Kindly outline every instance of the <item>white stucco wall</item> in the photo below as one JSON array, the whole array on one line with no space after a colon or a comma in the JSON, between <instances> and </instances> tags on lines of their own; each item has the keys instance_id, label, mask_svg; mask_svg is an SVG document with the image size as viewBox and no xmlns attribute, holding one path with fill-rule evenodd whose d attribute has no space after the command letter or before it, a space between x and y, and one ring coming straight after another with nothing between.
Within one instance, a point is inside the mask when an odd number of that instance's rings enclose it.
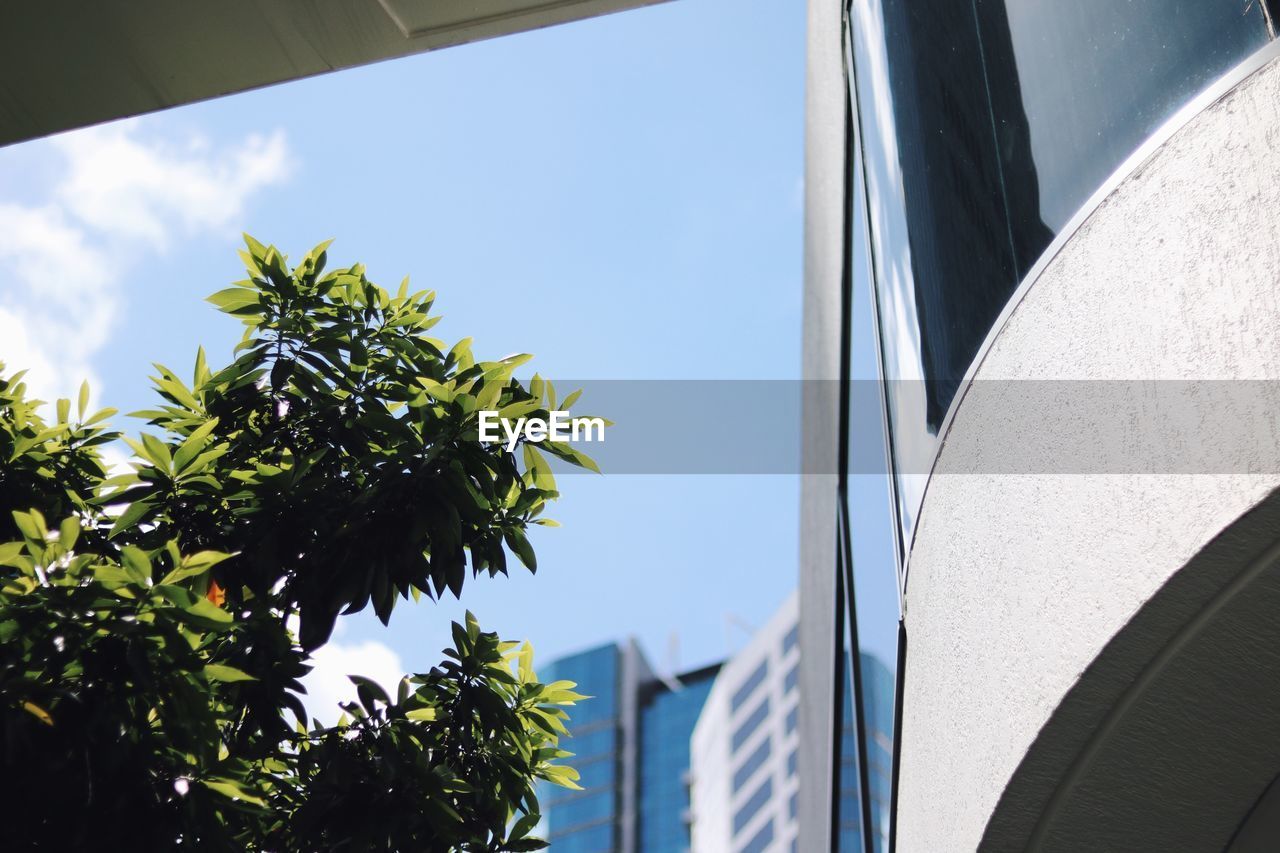
<instances>
[{"instance_id":1,"label":"white stucco wall","mask_svg":"<svg viewBox=\"0 0 1280 853\"><path fill-rule=\"evenodd\" d=\"M798 705L798 689L785 690L785 675L799 664L800 646L784 649L784 638L797 624L799 608L798 595L793 593L746 645L724 664L706 701L692 735L690 768L691 784L692 848L695 853L730 853L741 848L771 819L774 827L770 853L789 851L799 828L789 811L788 803L800 780L788 772L787 757L799 747L798 731L786 732L785 716ZM772 779L772 797L736 835L733 831L733 814L767 777ZM731 789L734 771L766 739L772 740L769 757L737 793ZM733 751L731 741L734 731L767 695L770 713L738 750ZM732 707L732 697L763 661L769 661L766 677L736 712Z\"/></svg>"},{"instance_id":2,"label":"white stucco wall","mask_svg":"<svg viewBox=\"0 0 1280 853\"><path fill-rule=\"evenodd\" d=\"M1009 453L1008 436L992 426L1009 420L1034 426L1038 439L1022 461L1035 471L1035 454L1044 454L1045 470L1060 470L1062 447L1079 447L1079 433L1092 427L1079 413L1000 383L983 386L960 403L922 507L910 559L905 602L907 635L897 846L904 853L973 850L1012 773L1052 711L1097 654L1145 601L1205 543L1280 484L1275 473L1187 474L1088 473L990 474L973 460ZM1280 378L1280 65L1271 63L1185 125L1114 191L1056 256L1009 318L979 367L976 379ZM1170 445L1213 443L1222 412L1191 400L1177 420L1160 427ZM1246 464L1256 452L1261 472L1276 469L1263 447L1241 449L1234 461ZM1137 416L1159 418L1156 409Z\"/></svg>"}]
</instances>

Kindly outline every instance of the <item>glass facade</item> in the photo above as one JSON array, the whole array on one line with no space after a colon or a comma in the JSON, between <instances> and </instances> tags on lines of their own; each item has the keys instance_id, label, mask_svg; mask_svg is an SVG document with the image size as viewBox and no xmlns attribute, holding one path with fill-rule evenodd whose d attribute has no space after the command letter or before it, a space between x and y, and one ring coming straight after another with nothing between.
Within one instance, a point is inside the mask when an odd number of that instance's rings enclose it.
<instances>
[{"instance_id":1,"label":"glass facade","mask_svg":"<svg viewBox=\"0 0 1280 853\"><path fill-rule=\"evenodd\" d=\"M837 634L844 639L846 676L832 795L837 850L890 851L901 660L909 638L900 621L905 562L943 427L962 387L1020 286L1034 276L1059 238L1065 239L1137 154L1178 111L1276 37L1280 0L1077 0L847 0L845 38L849 104L843 342L846 388L841 427L844 458L840 481ZM878 384L880 394L853 393L853 381Z\"/></svg>"},{"instance_id":2,"label":"glass facade","mask_svg":"<svg viewBox=\"0 0 1280 853\"><path fill-rule=\"evenodd\" d=\"M1055 237L1116 169L1177 109L1273 37L1268 3L1197 0L1080 0L1070 3L1039 0L851 0L848 37L853 100L861 147L858 180L864 181L869 262L875 286L902 536L908 543L941 426L959 386L1012 294Z\"/></svg>"},{"instance_id":3,"label":"glass facade","mask_svg":"<svg viewBox=\"0 0 1280 853\"><path fill-rule=\"evenodd\" d=\"M688 771L691 734L720 667L713 666L663 680L653 676L637 649L610 644L556 660L539 674L544 681L565 680L576 682L578 691L591 697L570 709L569 736L561 745L575 755L566 762L579 771L581 792L544 784L539 789L546 837L555 853L613 853L629 848L644 853L687 853L690 844ZM635 767L635 785L626 784L627 767Z\"/></svg>"},{"instance_id":4,"label":"glass facade","mask_svg":"<svg viewBox=\"0 0 1280 853\"><path fill-rule=\"evenodd\" d=\"M690 829L687 820L690 796L687 775L690 764L690 737L712 686L718 667L713 667L677 677L681 689L675 690L663 682L651 682L642 701L640 714L639 767L640 776L637 832L639 853L686 853L690 846Z\"/></svg>"},{"instance_id":5,"label":"glass facade","mask_svg":"<svg viewBox=\"0 0 1280 853\"><path fill-rule=\"evenodd\" d=\"M540 789L540 800L546 822L547 838L558 853L609 853L619 848L617 835L621 805L619 789L622 751L620 708L622 704L622 677L621 650L614 643L557 660L538 674L544 681L567 680L577 683L579 692L594 697L572 708L569 728L571 737L563 741L563 748L575 754L568 763L580 772L582 792L546 785Z\"/></svg>"},{"instance_id":6,"label":"glass facade","mask_svg":"<svg viewBox=\"0 0 1280 853\"><path fill-rule=\"evenodd\" d=\"M889 832L891 817L892 775L894 728L895 690L894 678L888 666L873 655L863 653L860 657L861 696L864 713L864 755L867 767L867 794L872 825L872 849L878 853L889 850Z\"/></svg>"}]
</instances>

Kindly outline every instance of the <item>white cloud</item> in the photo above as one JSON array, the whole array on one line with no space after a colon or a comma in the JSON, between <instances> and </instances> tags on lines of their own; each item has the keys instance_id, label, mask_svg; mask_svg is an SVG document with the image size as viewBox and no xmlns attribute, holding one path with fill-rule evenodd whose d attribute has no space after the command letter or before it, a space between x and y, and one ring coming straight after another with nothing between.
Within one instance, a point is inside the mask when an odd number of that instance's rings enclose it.
<instances>
[{"instance_id":1,"label":"white cloud","mask_svg":"<svg viewBox=\"0 0 1280 853\"><path fill-rule=\"evenodd\" d=\"M113 477L125 474L132 473L135 469L132 463L133 457L128 454L119 442L100 447L102 460L106 467L108 477Z\"/></svg>"},{"instance_id":2,"label":"white cloud","mask_svg":"<svg viewBox=\"0 0 1280 853\"><path fill-rule=\"evenodd\" d=\"M399 656L389 647L377 641L369 640L350 643L334 640L312 653L313 670L302 680L308 692L303 698L309 715L327 723L334 723L342 713L338 703L356 700L356 690L348 675L360 675L379 683L394 700L397 687L405 672Z\"/></svg>"},{"instance_id":3,"label":"white cloud","mask_svg":"<svg viewBox=\"0 0 1280 853\"><path fill-rule=\"evenodd\" d=\"M109 235L145 240L158 250L166 246L177 223L188 233L227 227L239 216L248 196L264 186L277 182L289 172L289 160L283 132L278 130L268 136L252 135L241 146L221 154L213 151L206 140L194 136L182 147L135 139L134 125L126 122L90 129L57 138L53 144L65 154L69 167L66 177L55 190L59 203L87 226Z\"/></svg>"},{"instance_id":4,"label":"white cloud","mask_svg":"<svg viewBox=\"0 0 1280 853\"><path fill-rule=\"evenodd\" d=\"M284 135L255 136L227 149L214 149L206 140L193 136L180 146L141 134L137 122L124 122L88 129L29 144L44 146L60 160L60 169L45 198L31 205L0 201L0 263L6 274L0 278L0 358L7 372L30 369L27 380L33 394L45 400L72 395L83 379L101 385L92 368L93 358L107 343L121 303L120 285L127 271L151 253L167 250L175 238L232 230L253 193L288 177L290 162Z\"/></svg>"}]
</instances>

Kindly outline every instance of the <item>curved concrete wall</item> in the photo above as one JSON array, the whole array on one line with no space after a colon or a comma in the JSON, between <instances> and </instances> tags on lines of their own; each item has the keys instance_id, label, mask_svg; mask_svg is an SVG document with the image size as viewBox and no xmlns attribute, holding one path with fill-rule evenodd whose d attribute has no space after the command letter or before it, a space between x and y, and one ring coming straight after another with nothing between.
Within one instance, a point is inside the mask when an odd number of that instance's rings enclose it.
<instances>
[{"instance_id":1,"label":"curved concrete wall","mask_svg":"<svg viewBox=\"0 0 1280 853\"><path fill-rule=\"evenodd\" d=\"M1280 378L1280 66L1273 61L1187 123L1118 186L1048 265L994 340L975 375L978 383L956 410L926 495L910 557L905 603L907 635L898 817L898 850L908 853L975 849L1005 788L1043 726L1105 645L1202 547L1280 485L1276 463L1262 446L1240 450L1221 474L1064 472L1060 448L1079 446L1080 413L996 379L1082 379L1087 380ZM1198 447L1215 440L1205 425L1221 415L1218 402L1199 402L1183 400L1183 417L1163 429L1170 446ZM1024 470L1056 473L984 473L980 460L1008 454L1007 434L990 426L1010 422L1034 425L1037 439L1021 460Z\"/></svg>"}]
</instances>

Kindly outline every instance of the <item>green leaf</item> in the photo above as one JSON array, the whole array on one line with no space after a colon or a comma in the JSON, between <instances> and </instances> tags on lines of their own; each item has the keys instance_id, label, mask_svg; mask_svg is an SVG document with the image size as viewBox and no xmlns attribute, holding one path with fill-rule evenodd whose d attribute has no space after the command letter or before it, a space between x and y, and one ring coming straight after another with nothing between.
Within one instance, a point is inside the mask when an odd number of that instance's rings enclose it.
<instances>
[{"instance_id":1,"label":"green leaf","mask_svg":"<svg viewBox=\"0 0 1280 853\"><path fill-rule=\"evenodd\" d=\"M127 545L121 549L121 563L132 579L140 585L145 585L150 582L152 569L150 559L146 553L135 546Z\"/></svg>"},{"instance_id":2,"label":"green leaf","mask_svg":"<svg viewBox=\"0 0 1280 853\"><path fill-rule=\"evenodd\" d=\"M576 782L579 778L578 772L570 767L562 765L551 765L543 768L541 772L544 778L556 785L573 790L583 790Z\"/></svg>"},{"instance_id":3,"label":"green leaf","mask_svg":"<svg viewBox=\"0 0 1280 853\"><path fill-rule=\"evenodd\" d=\"M83 422L88 407L90 392L90 387L86 379L80 386L78 400L78 419Z\"/></svg>"},{"instance_id":4,"label":"green leaf","mask_svg":"<svg viewBox=\"0 0 1280 853\"><path fill-rule=\"evenodd\" d=\"M209 569L234 555L212 551L202 551L184 558L180 566L171 571L161 580L161 584L169 585L188 578L206 573Z\"/></svg>"},{"instance_id":5,"label":"green leaf","mask_svg":"<svg viewBox=\"0 0 1280 853\"><path fill-rule=\"evenodd\" d=\"M0 565L11 566L15 565L13 561L17 558L24 552L26 547L24 543L16 542L0 543Z\"/></svg>"},{"instance_id":6,"label":"green leaf","mask_svg":"<svg viewBox=\"0 0 1280 853\"><path fill-rule=\"evenodd\" d=\"M59 544L64 548L68 550L73 549L77 541L81 531L81 527L79 521L73 517L68 517L61 522L59 526Z\"/></svg>"},{"instance_id":7,"label":"green leaf","mask_svg":"<svg viewBox=\"0 0 1280 853\"><path fill-rule=\"evenodd\" d=\"M532 486L537 489L547 491L556 491L556 482L549 465L546 461L541 452L530 443L522 445L526 471L532 474Z\"/></svg>"},{"instance_id":8,"label":"green leaf","mask_svg":"<svg viewBox=\"0 0 1280 853\"><path fill-rule=\"evenodd\" d=\"M263 244L247 233L242 233L242 238L247 246L252 257L258 260L265 259L269 251L268 247Z\"/></svg>"},{"instance_id":9,"label":"green leaf","mask_svg":"<svg viewBox=\"0 0 1280 853\"><path fill-rule=\"evenodd\" d=\"M221 625L230 624L233 620L232 615L205 598L198 598L194 603L184 608L185 612L199 619Z\"/></svg>"},{"instance_id":10,"label":"green leaf","mask_svg":"<svg viewBox=\"0 0 1280 853\"><path fill-rule=\"evenodd\" d=\"M167 472L172 469L172 459L169 448L156 437L148 433L142 433L142 443L146 458L159 468Z\"/></svg>"},{"instance_id":11,"label":"green leaf","mask_svg":"<svg viewBox=\"0 0 1280 853\"><path fill-rule=\"evenodd\" d=\"M568 444L561 442L548 441L543 444L557 456L580 467L586 468L598 474L601 472L596 462L585 454L577 450Z\"/></svg>"},{"instance_id":12,"label":"green leaf","mask_svg":"<svg viewBox=\"0 0 1280 853\"><path fill-rule=\"evenodd\" d=\"M218 424L218 418L211 418L191 433L173 456L174 470L179 473L183 471L192 460L197 457L206 445L209 437Z\"/></svg>"},{"instance_id":13,"label":"green leaf","mask_svg":"<svg viewBox=\"0 0 1280 853\"><path fill-rule=\"evenodd\" d=\"M43 519L38 511L33 510L28 513L13 511L12 516L18 529L26 539L39 543L43 543L48 535Z\"/></svg>"},{"instance_id":14,"label":"green leaf","mask_svg":"<svg viewBox=\"0 0 1280 853\"><path fill-rule=\"evenodd\" d=\"M156 509L151 501L145 498L133 502L127 507L116 520L108 536L109 539L114 538L122 532L134 528L136 524Z\"/></svg>"},{"instance_id":15,"label":"green leaf","mask_svg":"<svg viewBox=\"0 0 1280 853\"><path fill-rule=\"evenodd\" d=\"M98 411L87 420L83 421L83 426L92 426L115 415L118 410L114 408L108 407Z\"/></svg>"},{"instance_id":16,"label":"green leaf","mask_svg":"<svg viewBox=\"0 0 1280 853\"><path fill-rule=\"evenodd\" d=\"M245 791L243 787L235 781L224 779L203 779L199 781L206 787L231 799L245 802L260 806L266 806L265 801L260 798Z\"/></svg>"},{"instance_id":17,"label":"green leaf","mask_svg":"<svg viewBox=\"0 0 1280 853\"><path fill-rule=\"evenodd\" d=\"M536 557L533 549L522 530L514 527L504 530L504 537L508 545L530 571L536 571Z\"/></svg>"},{"instance_id":18,"label":"green leaf","mask_svg":"<svg viewBox=\"0 0 1280 853\"><path fill-rule=\"evenodd\" d=\"M509 836L510 839L520 839L526 837L538 824L541 819L540 814L533 813L524 816L517 820L512 829Z\"/></svg>"},{"instance_id":19,"label":"green leaf","mask_svg":"<svg viewBox=\"0 0 1280 853\"><path fill-rule=\"evenodd\" d=\"M498 413L500 418L514 420L527 415L538 410L541 406L541 400L531 399L525 401L515 402L501 408Z\"/></svg>"},{"instance_id":20,"label":"green leaf","mask_svg":"<svg viewBox=\"0 0 1280 853\"><path fill-rule=\"evenodd\" d=\"M356 685L362 702L369 711L373 710L371 701L366 701L366 697L379 700L390 706L391 700L383 687L371 679L358 675L349 675L348 678Z\"/></svg>"},{"instance_id":21,"label":"green leaf","mask_svg":"<svg viewBox=\"0 0 1280 853\"><path fill-rule=\"evenodd\" d=\"M206 678L221 682L232 683L257 680L257 678L248 674L237 668L222 664L207 664L204 668L203 672Z\"/></svg>"},{"instance_id":22,"label":"green leaf","mask_svg":"<svg viewBox=\"0 0 1280 853\"><path fill-rule=\"evenodd\" d=\"M437 709L433 707L419 708L405 712L405 717L410 720L419 721L433 721L437 719Z\"/></svg>"},{"instance_id":23,"label":"green leaf","mask_svg":"<svg viewBox=\"0 0 1280 853\"><path fill-rule=\"evenodd\" d=\"M256 291L233 287L216 292L206 299L225 313L233 313L248 308L260 308L259 294Z\"/></svg>"}]
</instances>

